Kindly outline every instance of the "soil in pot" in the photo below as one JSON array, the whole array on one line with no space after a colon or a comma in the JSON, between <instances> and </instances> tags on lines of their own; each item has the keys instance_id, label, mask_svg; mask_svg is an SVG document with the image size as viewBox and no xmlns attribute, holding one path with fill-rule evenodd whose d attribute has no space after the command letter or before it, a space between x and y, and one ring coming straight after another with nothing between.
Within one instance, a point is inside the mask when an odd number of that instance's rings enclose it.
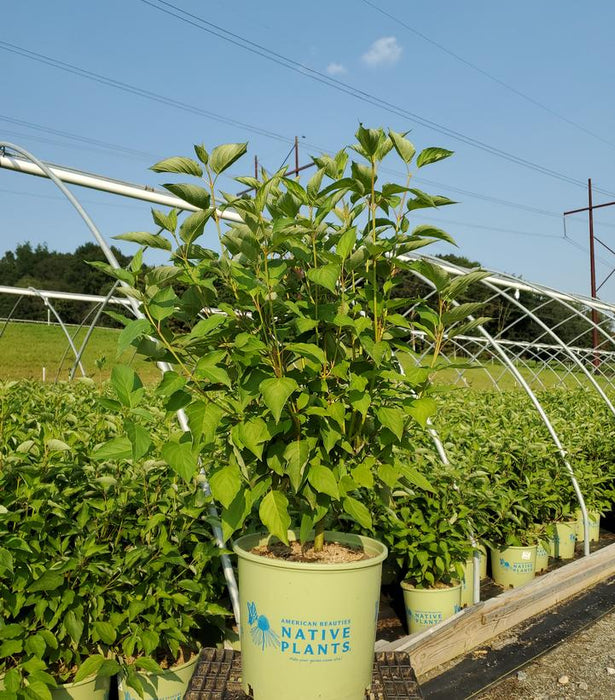
<instances>
[{"instance_id":1,"label":"soil in pot","mask_svg":"<svg viewBox=\"0 0 615 700\"><path fill-rule=\"evenodd\" d=\"M355 551L354 561L330 563L308 559L298 543L289 549L300 549L299 561L259 556L253 549L269 545L269 538L262 535L249 535L236 540L234 549L238 556L240 600L242 617L241 630L243 685L246 692L252 691L255 700L290 698L294 700L315 700L319 698L335 698L339 700L363 700L366 688L370 687L380 592L382 562L388 553L385 546L367 537L338 533L326 533L325 540L348 546ZM296 542L298 534L289 532L289 539Z\"/></svg>"},{"instance_id":2,"label":"soil in pot","mask_svg":"<svg viewBox=\"0 0 615 700\"><path fill-rule=\"evenodd\" d=\"M514 588L522 585L530 581L535 577L536 569L536 558L537 544L528 546L512 546L499 549L491 548L491 563L492 577L496 583L506 588L510 587Z\"/></svg>"},{"instance_id":3,"label":"soil in pot","mask_svg":"<svg viewBox=\"0 0 615 700\"><path fill-rule=\"evenodd\" d=\"M443 584L437 588L417 588L406 582L401 582L404 598L408 628L411 634L433 626L450 617L461 610L461 583L457 582L449 586Z\"/></svg>"}]
</instances>

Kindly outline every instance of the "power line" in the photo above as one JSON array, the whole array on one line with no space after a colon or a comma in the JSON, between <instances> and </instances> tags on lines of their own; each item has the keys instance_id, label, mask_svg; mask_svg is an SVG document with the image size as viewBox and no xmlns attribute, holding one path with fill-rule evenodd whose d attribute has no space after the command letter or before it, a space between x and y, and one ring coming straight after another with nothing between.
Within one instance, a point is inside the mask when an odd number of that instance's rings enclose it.
<instances>
[{"instance_id":1,"label":"power line","mask_svg":"<svg viewBox=\"0 0 615 700\"><path fill-rule=\"evenodd\" d=\"M5 122L37 131L59 136L68 139L81 142L95 146L105 150L115 151L136 157L150 160L155 160L160 157L147 152L116 144L75 134L24 120L0 114L0 121Z\"/></svg>"},{"instance_id":2,"label":"power line","mask_svg":"<svg viewBox=\"0 0 615 700\"><path fill-rule=\"evenodd\" d=\"M367 5L427 42L436 47L456 60L498 84L502 87L564 122L580 130L598 140L615 148L615 144L575 121L568 118L546 105L490 73L484 69L459 55L440 43L432 39L415 28L409 25L401 19L388 12L369 0L361 0Z\"/></svg>"},{"instance_id":3,"label":"power line","mask_svg":"<svg viewBox=\"0 0 615 700\"><path fill-rule=\"evenodd\" d=\"M309 67L303 65L298 62L187 11L165 0L138 0L146 5L236 46L291 70L386 111L414 122L432 130L506 160L576 186L585 188L585 182L576 179L527 160L428 119L422 117L403 108ZM600 190L603 194L615 195L605 190Z\"/></svg>"},{"instance_id":4,"label":"power line","mask_svg":"<svg viewBox=\"0 0 615 700\"><path fill-rule=\"evenodd\" d=\"M562 241L562 236L555 234L546 234L534 232L529 232L512 229L497 227L469 222L461 221L450 219L442 219L437 217L425 216L421 216L421 219L423 219L440 223L458 225L485 230L532 237L557 239Z\"/></svg>"},{"instance_id":5,"label":"power line","mask_svg":"<svg viewBox=\"0 0 615 700\"><path fill-rule=\"evenodd\" d=\"M264 137L287 143L292 142L292 138L228 117L224 116L172 98L96 73L46 55L35 52L5 41L0 41L0 49L75 75L88 79L97 83L151 100L228 125L246 130Z\"/></svg>"}]
</instances>

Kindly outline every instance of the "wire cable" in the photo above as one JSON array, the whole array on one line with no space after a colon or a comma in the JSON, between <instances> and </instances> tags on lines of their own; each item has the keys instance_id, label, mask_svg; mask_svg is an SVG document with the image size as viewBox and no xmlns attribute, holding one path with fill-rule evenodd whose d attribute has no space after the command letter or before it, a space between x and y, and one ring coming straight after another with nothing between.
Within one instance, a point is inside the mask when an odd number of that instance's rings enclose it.
<instances>
[{"instance_id":1,"label":"wire cable","mask_svg":"<svg viewBox=\"0 0 615 700\"><path fill-rule=\"evenodd\" d=\"M490 73L484 69L459 55L442 44L432 39L426 35L397 17L380 7L370 0L362 0L362 2L422 39L471 69L481 74L502 87L560 120L580 130L607 145L615 148L615 143L606 139L579 123L566 117L553 109Z\"/></svg>"},{"instance_id":2,"label":"wire cable","mask_svg":"<svg viewBox=\"0 0 615 700\"><path fill-rule=\"evenodd\" d=\"M585 182L532 162L411 112L401 107L307 66L226 29L192 13L188 12L166 0L138 0L146 5L236 46L353 97L456 140L526 168L585 189ZM615 194L598 188L593 189L611 197Z\"/></svg>"},{"instance_id":3,"label":"wire cable","mask_svg":"<svg viewBox=\"0 0 615 700\"><path fill-rule=\"evenodd\" d=\"M0 49L75 75L88 79L97 83L151 100L228 125L242 129L268 138L287 143L293 142L292 138L261 128L251 124L218 114L172 98L93 72L43 54L38 53L4 41L0 41Z\"/></svg>"}]
</instances>

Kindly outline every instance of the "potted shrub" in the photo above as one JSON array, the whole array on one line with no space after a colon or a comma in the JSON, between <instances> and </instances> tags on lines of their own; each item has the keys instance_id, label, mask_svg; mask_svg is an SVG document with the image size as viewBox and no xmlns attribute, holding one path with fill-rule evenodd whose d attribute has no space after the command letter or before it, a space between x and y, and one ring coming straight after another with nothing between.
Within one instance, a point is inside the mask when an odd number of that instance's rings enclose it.
<instances>
[{"instance_id":1,"label":"potted shrub","mask_svg":"<svg viewBox=\"0 0 615 700\"><path fill-rule=\"evenodd\" d=\"M373 531L372 515L364 503L368 496L387 500L400 479L416 477L407 457L413 451L404 429L413 420L423 423L434 410L427 371L399 372L400 360L415 368L417 362L406 342L413 327L420 327L397 312L403 301L392 299L399 272L411 265L402 255L448 235L428 224L409 229L413 210L451 203L445 197L432 197L410 185L415 148L402 134L359 127L353 151L358 160L348 163L348 152L315 158L316 171L306 186L280 172L236 179L253 193L240 197L217 194L218 177L246 152L246 144L228 144L209 151L196 145L196 158L174 157L156 164L154 171L194 176L197 181L164 185L167 189L198 208L178 226L177 212L153 212L160 233L128 233L118 238L170 251L173 265L144 270L138 255L128 271L111 272L129 285L126 291L140 301L145 318L126 325L122 339L153 359L166 359L174 365L162 382L174 388L168 408L185 407L191 433L171 439L161 451L169 466L189 481L197 471L199 458L205 468L226 539L241 530L250 513L256 513L267 534L246 535L233 543L239 559L243 679L256 698L362 697L370 683L382 561L387 547L367 537L326 531L342 517L357 522L364 533ZM408 172L405 184L380 183L379 165L390 152L395 152ZM428 147L415 159L419 168L451 155L449 151ZM216 233L220 250L205 249L202 243L205 226ZM224 224L218 214L231 207L243 222ZM440 326L442 319L425 305L424 316Z\"/></svg>"},{"instance_id":2,"label":"potted shrub","mask_svg":"<svg viewBox=\"0 0 615 700\"><path fill-rule=\"evenodd\" d=\"M458 612L462 604L461 590L465 564L472 555L473 548L470 539L470 522L471 510L465 503L457 484L463 474L449 466L438 463L421 489L407 487L396 489L392 506L385 510L379 526L382 536L404 577L402 585L409 632L413 633L434 625Z\"/></svg>"},{"instance_id":3,"label":"potted shrub","mask_svg":"<svg viewBox=\"0 0 615 700\"><path fill-rule=\"evenodd\" d=\"M0 455L0 632L0 689L5 700L32 698L63 700L70 698L101 700L109 696L110 678L120 668L114 661L104 658L95 671L82 670L85 661L93 653L107 653L104 639L107 626L96 601L111 573L107 565L107 548L98 544L84 511L84 502L103 494L103 487L93 481L81 445L84 436L71 423L62 425L64 416L72 410L69 398L64 407L50 400L46 406L39 387L24 385L15 402L16 385L3 400L13 407L7 415L21 418L19 428L13 431L9 419L4 425L4 443L9 452ZM55 424L42 425L38 420L30 420L29 415L54 416ZM91 404L91 396L81 395L82 406ZM84 422L84 429L93 428L96 421Z\"/></svg>"},{"instance_id":4,"label":"potted shrub","mask_svg":"<svg viewBox=\"0 0 615 700\"><path fill-rule=\"evenodd\" d=\"M117 661L120 696L125 700L183 697L196 666L202 645L213 645L221 636L227 610L218 603L223 591L223 580L219 563L219 552L207 521L209 500L197 478L187 482L168 469L164 460L148 458L151 453L156 454L168 439L169 429L157 404L167 393L164 383L158 388L158 397L147 397L136 373L128 367L115 366L110 380L116 398L104 400L106 409L123 416L124 435L94 447L91 457L100 465L99 470L121 476L108 489L107 497L97 517L103 528L98 541L109 542L109 567L115 573L112 582L104 592L105 612L113 627L109 634L109 655ZM84 665L94 669L106 662L99 653L89 658Z\"/></svg>"}]
</instances>

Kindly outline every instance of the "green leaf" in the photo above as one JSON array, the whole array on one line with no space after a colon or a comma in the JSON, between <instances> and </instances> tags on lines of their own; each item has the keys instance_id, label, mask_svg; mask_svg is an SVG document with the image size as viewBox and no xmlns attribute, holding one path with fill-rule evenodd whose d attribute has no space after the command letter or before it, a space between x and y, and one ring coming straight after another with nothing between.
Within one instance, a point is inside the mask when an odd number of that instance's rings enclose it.
<instances>
[{"instance_id":1,"label":"green leaf","mask_svg":"<svg viewBox=\"0 0 615 700\"><path fill-rule=\"evenodd\" d=\"M36 698L36 700L53 700L53 697L50 688L46 682L39 680L33 680L28 683L26 692L26 696Z\"/></svg>"},{"instance_id":2,"label":"green leaf","mask_svg":"<svg viewBox=\"0 0 615 700\"><path fill-rule=\"evenodd\" d=\"M241 476L238 467L229 464L210 474L209 479L210 488L215 499L221 503L225 508L229 508L241 488L242 484Z\"/></svg>"},{"instance_id":3,"label":"green leaf","mask_svg":"<svg viewBox=\"0 0 615 700\"><path fill-rule=\"evenodd\" d=\"M397 467L400 472L400 474L412 484L424 490L436 493L436 491L429 481L418 471L409 465L399 460L397 463Z\"/></svg>"},{"instance_id":4,"label":"green leaf","mask_svg":"<svg viewBox=\"0 0 615 700\"><path fill-rule=\"evenodd\" d=\"M435 147L430 147L421 151L417 158L416 163L417 167L420 168L424 166L451 156L454 152L446 149Z\"/></svg>"},{"instance_id":5,"label":"green leaf","mask_svg":"<svg viewBox=\"0 0 615 700\"><path fill-rule=\"evenodd\" d=\"M50 570L48 569L28 587L28 592L47 591L51 591L60 587L64 582L64 576L56 571Z\"/></svg>"},{"instance_id":6,"label":"green leaf","mask_svg":"<svg viewBox=\"0 0 615 700\"><path fill-rule=\"evenodd\" d=\"M356 228L353 227L344 232L341 236L336 246L336 253L344 260L350 255L356 243L357 235Z\"/></svg>"},{"instance_id":7,"label":"green leaf","mask_svg":"<svg viewBox=\"0 0 615 700\"><path fill-rule=\"evenodd\" d=\"M25 628L21 624L15 623L10 623L0 628L0 640L11 639L22 637L25 633Z\"/></svg>"},{"instance_id":8,"label":"green leaf","mask_svg":"<svg viewBox=\"0 0 615 700\"><path fill-rule=\"evenodd\" d=\"M358 486L373 489L374 483L374 478L373 476L371 462L366 459L351 471L352 477Z\"/></svg>"},{"instance_id":9,"label":"green leaf","mask_svg":"<svg viewBox=\"0 0 615 700\"><path fill-rule=\"evenodd\" d=\"M190 444L186 443L168 442L162 447L162 457L176 473L184 479L184 481L189 482L197 471L197 460L192 452Z\"/></svg>"},{"instance_id":10,"label":"green leaf","mask_svg":"<svg viewBox=\"0 0 615 700\"><path fill-rule=\"evenodd\" d=\"M435 400L429 397L424 397L415 399L410 407L408 407L407 411L422 427L426 427L428 419L435 415L437 407Z\"/></svg>"},{"instance_id":11,"label":"green leaf","mask_svg":"<svg viewBox=\"0 0 615 700\"><path fill-rule=\"evenodd\" d=\"M308 279L316 284L325 288L334 293L341 273L341 269L339 265L331 263L318 268L312 268L308 269L307 274Z\"/></svg>"},{"instance_id":12,"label":"green leaf","mask_svg":"<svg viewBox=\"0 0 615 700\"><path fill-rule=\"evenodd\" d=\"M267 493L260 503L259 512L260 519L270 533L288 545L288 531L291 521L288 511L288 500L284 494L279 491L272 490Z\"/></svg>"},{"instance_id":13,"label":"green leaf","mask_svg":"<svg viewBox=\"0 0 615 700\"><path fill-rule=\"evenodd\" d=\"M142 669L146 672L151 674L160 675L165 672L155 660L149 657L140 657L135 660L135 667ZM151 651L146 653L150 653L155 649L155 645Z\"/></svg>"},{"instance_id":14,"label":"green leaf","mask_svg":"<svg viewBox=\"0 0 615 700\"><path fill-rule=\"evenodd\" d=\"M144 650L146 654L150 654L154 652L159 645L160 641L159 634L153 630L143 630L140 635ZM154 671L157 673L159 671Z\"/></svg>"},{"instance_id":15,"label":"green leaf","mask_svg":"<svg viewBox=\"0 0 615 700\"><path fill-rule=\"evenodd\" d=\"M51 452L57 452L70 451L70 446L64 442L60 440L56 439L50 439L45 442L46 449Z\"/></svg>"},{"instance_id":16,"label":"green leaf","mask_svg":"<svg viewBox=\"0 0 615 700\"><path fill-rule=\"evenodd\" d=\"M315 464L309 468L307 478L312 487L319 493L323 493L328 495L335 499L339 499L339 491L336 479L331 469L323 465Z\"/></svg>"},{"instance_id":17,"label":"green leaf","mask_svg":"<svg viewBox=\"0 0 615 700\"><path fill-rule=\"evenodd\" d=\"M129 438L125 437L114 438L96 448L92 452L92 458L97 461L103 461L131 459L133 454L133 447Z\"/></svg>"},{"instance_id":18,"label":"green leaf","mask_svg":"<svg viewBox=\"0 0 615 700\"><path fill-rule=\"evenodd\" d=\"M180 156L163 159L149 168L155 172L185 174L202 177L203 172L199 164L191 158Z\"/></svg>"},{"instance_id":19,"label":"green leaf","mask_svg":"<svg viewBox=\"0 0 615 700\"><path fill-rule=\"evenodd\" d=\"M365 505L358 500L349 496L343 499L343 507L345 512L360 525L365 528L370 529L372 528L372 520L370 512Z\"/></svg>"},{"instance_id":20,"label":"green leaf","mask_svg":"<svg viewBox=\"0 0 615 700\"><path fill-rule=\"evenodd\" d=\"M211 168L216 174L220 174L228 168L247 152L247 143L232 143L218 146L211 152L209 159L209 164Z\"/></svg>"},{"instance_id":21,"label":"green leaf","mask_svg":"<svg viewBox=\"0 0 615 700\"><path fill-rule=\"evenodd\" d=\"M194 373L196 377L205 379L214 384L223 384L231 388L231 380L227 371L223 368L211 363L211 361L208 356L204 356L197 362Z\"/></svg>"},{"instance_id":22,"label":"green leaf","mask_svg":"<svg viewBox=\"0 0 615 700\"><path fill-rule=\"evenodd\" d=\"M180 237L184 243L189 244L193 243L203 232L205 226L211 215L210 210L200 210L191 214L184 219L180 227L179 232Z\"/></svg>"},{"instance_id":23,"label":"green leaf","mask_svg":"<svg viewBox=\"0 0 615 700\"><path fill-rule=\"evenodd\" d=\"M401 409L392 407L380 407L377 412L377 416L381 424L388 429L390 429L400 442L403 436L405 418L404 413Z\"/></svg>"},{"instance_id":24,"label":"green leaf","mask_svg":"<svg viewBox=\"0 0 615 700\"><path fill-rule=\"evenodd\" d=\"M398 133L391 130L389 130L389 136L393 143L394 148L405 163L410 164L415 154L415 148L411 142L405 138L405 134Z\"/></svg>"},{"instance_id":25,"label":"green leaf","mask_svg":"<svg viewBox=\"0 0 615 700\"><path fill-rule=\"evenodd\" d=\"M132 459L136 461L142 458L150 449L153 444L148 431L142 426L127 419L124 423L124 428L131 444L131 453Z\"/></svg>"},{"instance_id":26,"label":"green leaf","mask_svg":"<svg viewBox=\"0 0 615 700\"><path fill-rule=\"evenodd\" d=\"M400 475L397 469L393 465L386 463L382 463L378 469L378 476L388 487L392 489L397 485Z\"/></svg>"},{"instance_id":27,"label":"green leaf","mask_svg":"<svg viewBox=\"0 0 615 700\"><path fill-rule=\"evenodd\" d=\"M136 319L127 324L119 334L116 356L120 356L135 340L153 333L153 329L150 323L147 319Z\"/></svg>"},{"instance_id":28,"label":"green leaf","mask_svg":"<svg viewBox=\"0 0 615 700\"><path fill-rule=\"evenodd\" d=\"M216 329L227 322L228 318L227 315L216 313L203 320L198 321L192 329L190 333L190 338L203 338Z\"/></svg>"},{"instance_id":29,"label":"green leaf","mask_svg":"<svg viewBox=\"0 0 615 700\"><path fill-rule=\"evenodd\" d=\"M76 616L75 611L69 610L64 617L63 623L66 630L73 642L77 644L82 636L84 628L84 624L82 620Z\"/></svg>"},{"instance_id":30,"label":"green leaf","mask_svg":"<svg viewBox=\"0 0 615 700\"><path fill-rule=\"evenodd\" d=\"M453 245L457 245L453 237L443 230L428 224L418 225L413 231L411 235L415 237L431 238L444 241L452 244Z\"/></svg>"},{"instance_id":31,"label":"green leaf","mask_svg":"<svg viewBox=\"0 0 615 700\"><path fill-rule=\"evenodd\" d=\"M284 451L284 458L286 462L286 472L289 476L291 484L295 491L298 491L303 475L304 468L308 461L310 454L309 446L305 440L295 440L287 445Z\"/></svg>"},{"instance_id":32,"label":"green leaf","mask_svg":"<svg viewBox=\"0 0 615 700\"><path fill-rule=\"evenodd\" d=\"M203 188L194 184L180 183L175 183L171 184L164 184L163 187L179 198L200 209L207 209L210 205L211 198L209 193Z\"/></svg>"},{"instance_id":33,"label":"green leaf","mask_svg":"<svg viewBox=\"0 0 615 700\"><path fill-rule=\"evenodd\" d=\"M152 209L151 211L153 220L159 227L172 233L174 233L177 226L177 209L172 209L167 213L160 210Z\"/></svg>"},{"instance_id":34,"label":"green leaf","mask_svg":"<svg viewBox=\"0 0 615 700\"><path fill-rule=\"evenodd\" d=\"M112 238L116 240L122 240L136 243L142 246L169 251L172 249L171 242L162 236L153 234L146 232L128 232L126 233L117 235Z\"/></svg>"},{"instance_id":35,"label":"green leaf","mask_svg":"<svg viewBox=\"0 0 615 700\"><path fill-rule=\"evenodd\" d=\"M143 386L140 379L134 370L130 366L118 364L113 367L111 375L111 384L119 400L124 406L133 407L137 405L143 396L144 392Z\"/></svg>"},{"instance_id":36,"label":"green leaf","mask_svg":"<svg viewBox=\"0 0 615 700\"><path fill-rule=\"evenodd\" d=\"M46 644L43 637L38 634L34 634L26 639L24 647L26 653L31 654L39 658L42 658L45 652L46 648Z\"/></svg>"},{"instance_id":37,"label":"green leaf","mask_svg":"<svg viewBox=\"0 0 615 700\"><path fill-rule=\"evenodd\" d=\"M253 418L236 426L236 433L241 443L255 455L259 460L262 456L263 448L263 444L270 438L270 434L266 424L261 418Z\"/></svg>"},{"instance_id":38,"label":"green leaf","mask_svg":"<svg viewBox=\"0 0 615 700\"><path fill-rule=\"evenodd\" d=\"M80 666L74 678L74 682L77 683L97 674L105 660L103 656L99 654L96 654L88 657Z\"/></svg>"},{"instance_id":39,"label":"green leaf","mask_svg":"<svg viewBox=\"0 0 615 700\"><path fill-rule=\"evenodd\" d=\"M4 659L11 656L15 654L19 654L23 649L23 644L22 640L5 640L0 646L0 659Z\"/></svg>"},{"instance_id":40,"label":"green leaf","mask_svg":"<svg viewBox=\"0 0 615 700\"><path fill-rule=\"evenodd\" d=\"M303 357L313 360L322 365L326 364L326 355L323 349L313 343L290 343L286 345L286 349L287 349Z\"/></svg>"},{"instance_id":41,"label":"green leaf","mask_svg":"<svg viewBox=\"0 0 615 700\"><path fill-rule=\"evenodd\" d=\"M264 379L260 384L259 388L262 393L265 404L271 411L277 424L278 423L284 406L292 394L298 387L297 383L293 378L286 377Z\"/></svg>"},{"instance_id":42,"label":"green leaf","mask_svg":"<svg viewBox=\"0 0 615 700\"><path fill-rule=\"evenodd\" d=\"M114 627L111 623L104 621L96 621L93 626L96 632L99 636L102 642L106 644L111 644L116 641L117 636L116 631Z\"/></svg>"},{"instance_id":43,"label":"green leaf","mask_svg":"<svg viewBox=\"0 0 615 700\"><path fill-rule=\"evenodd\" d=\"M314 520L312 516L304 512L301 519L300 530L300 541L303 545L307 542L314 528Z\"/></svg>"}]
</instances>

